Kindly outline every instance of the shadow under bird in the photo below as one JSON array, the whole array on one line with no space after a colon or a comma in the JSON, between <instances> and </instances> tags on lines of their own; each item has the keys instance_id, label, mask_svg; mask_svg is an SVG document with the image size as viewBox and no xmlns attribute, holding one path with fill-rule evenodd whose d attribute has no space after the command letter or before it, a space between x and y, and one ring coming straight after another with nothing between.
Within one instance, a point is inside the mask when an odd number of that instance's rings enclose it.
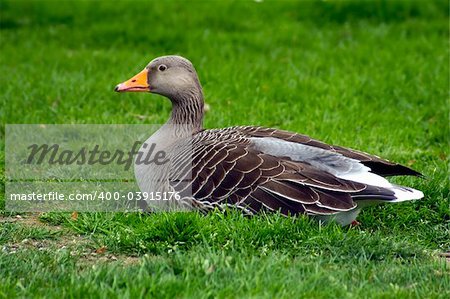
<instances>
[{"instance_id":1,"label":"shadow under bird","mask_svg":"<svg viewBox=\"0 0 450 299\"><path fill-rule=\"evenodd\" d=\"M411 188L390 183L385 177L394 176L422 176L418 172L399 164L390 162L373 155L347 148L327 144L300 134L276 129L253 126L241 126L218 129L203 129L204 103L202 88L195 69L189 60L179 56L164 56L152 60L139 74L116 86L115 92L150 92L164 96L172 101L171 118L145 142L149 144L157 144L160 149L172 151L171 164L159 169L154 165L135 165L135 176L142 192L176 192L182 197L178 200L154 202L158 209L168 210L172 208L206 210L231 206L251 215L264 211L279 212L284 215L308 214L324 221L334 220L344 226L354 222L361 208L378 203L393 203L423 198L423 192ZM183 141L189 144L189 150L180 150ZM189 172L189 180L181 177Z\"/></svg>"}]
</instances>

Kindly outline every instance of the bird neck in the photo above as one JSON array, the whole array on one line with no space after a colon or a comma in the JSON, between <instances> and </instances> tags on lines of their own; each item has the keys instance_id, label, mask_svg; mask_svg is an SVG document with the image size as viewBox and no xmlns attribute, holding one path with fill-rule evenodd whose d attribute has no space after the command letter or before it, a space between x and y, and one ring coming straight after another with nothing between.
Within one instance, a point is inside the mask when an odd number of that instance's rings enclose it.
<instances>
[{"instance_id":1,"label":"bird neck","mask_svg":"<svg viewBox=\"0 0 450 299\"><path fill-rule=\"evenodd\" d=\"M172 109L171 116L168 123L175 126L179 126L184 129L190 131L191 133L195 133L203 129L204 104L203 95L200 87L199 89L194 89L184 94L178 95L171 99L172 103Z\"/></svg>"}]
</instances>

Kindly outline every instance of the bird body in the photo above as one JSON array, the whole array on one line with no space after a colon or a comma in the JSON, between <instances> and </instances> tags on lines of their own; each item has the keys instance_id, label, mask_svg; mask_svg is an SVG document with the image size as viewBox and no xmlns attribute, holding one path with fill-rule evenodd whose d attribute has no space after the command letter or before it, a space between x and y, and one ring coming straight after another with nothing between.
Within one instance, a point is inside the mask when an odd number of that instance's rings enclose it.
<instances>
[{"instance_id":1,"label":"bird body","mask_svg":"<svg viewBox=\"0 0 450 299\"><path fill-rule=\"evenodd\" d=\"M194 68L188 60L179 56L164 56L155 59L139 74L116 87L116 91L148 91L166 96L172 101L172 113L168 122L146 141L169 153L170 163L163 165L135 165L135 176L142 192L177 192L181 200L157 202L156 207L163 210L178 209L195 209L203 211L230 206L239 209L246 214L252 215L262 211L277 212L287 216L305 214L327 221L333 220L343 225L349 224L355 220L361 208L381 202L398 202L423 198L423 193L411 188L392 184L384 177L396 175L406 175L421 176L418 172L404 166L358 151L338 146L329 145L304 135L276 129L253 126L245 126L206 130L202 126L204 101L200 83Z\"/></svg>"}]
</instances>

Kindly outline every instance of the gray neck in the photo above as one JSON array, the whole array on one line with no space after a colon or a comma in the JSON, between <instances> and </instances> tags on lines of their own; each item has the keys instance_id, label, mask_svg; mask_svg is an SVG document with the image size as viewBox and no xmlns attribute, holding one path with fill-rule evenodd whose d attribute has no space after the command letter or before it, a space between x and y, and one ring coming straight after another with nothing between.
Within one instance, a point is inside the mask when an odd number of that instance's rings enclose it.
<instances>
[{"instance_id":1,"label":"gray neck","mask_svg":"<svg viewBox=\"0 0 450 299\"><path fill-rule=\"evenodd\" d=\"M204 105L203 96L201 88L195 88L183 94L179 94L171 98L172 104L172 112L168 124L185 127L189 131L193 133L197 132L203 129L203 125Z\"/></svg>"}]
</instances>

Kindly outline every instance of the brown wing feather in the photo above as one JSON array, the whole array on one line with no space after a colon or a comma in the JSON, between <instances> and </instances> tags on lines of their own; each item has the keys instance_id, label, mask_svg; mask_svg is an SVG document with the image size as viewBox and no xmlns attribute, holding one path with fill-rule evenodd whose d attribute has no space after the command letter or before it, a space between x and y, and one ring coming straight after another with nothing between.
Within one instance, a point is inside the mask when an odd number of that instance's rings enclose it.
<instances>
[{"instance_id":1,"label":"brown wing feather","mask_svg":"<svg viewBox=\"0 0 450 299\"><path fill-rule=\"evenodd\" d=\"M187 195L186 190L191 190L196 205L203 205L202 209L208 209L220 205L233 205L253 213L263 210L278 211L286 215L305 213L315 214L332 214L353 209L356 205L353 201L350 194L357 194L366 188L366 185L340 179L324 171L316 169L306 163L294 162L290 160L262 153L250 148L250 142L238 134L232 135L216 135L215 143L203 142L204 136L198 136L193 145L192 179L190 189L183 185L185 195ZM173 187L177 190L182 184L174 184ZM202 134L215 134L207 131Z\"/></svg>"},{"instance_id":2,"label":"brown wing feather","mask_svg":"<svg viewBox=\"0 0 450 299\"><path fill-rule=\"evenodd\" d=\"M242 127L234 127L229 129L235 130L250 137L268 137L277 138L283 140L315 147L339 153L346 157L354 159L359 161L363 164L371 169L373 173L384 176L407 175L422 176L419 172L402 165L394 163L376 156L352 149L339 146L329 145L320 141L311 138L307 136L287 131L275 129L249 126Z\"/></svg>"}]
</instances>

